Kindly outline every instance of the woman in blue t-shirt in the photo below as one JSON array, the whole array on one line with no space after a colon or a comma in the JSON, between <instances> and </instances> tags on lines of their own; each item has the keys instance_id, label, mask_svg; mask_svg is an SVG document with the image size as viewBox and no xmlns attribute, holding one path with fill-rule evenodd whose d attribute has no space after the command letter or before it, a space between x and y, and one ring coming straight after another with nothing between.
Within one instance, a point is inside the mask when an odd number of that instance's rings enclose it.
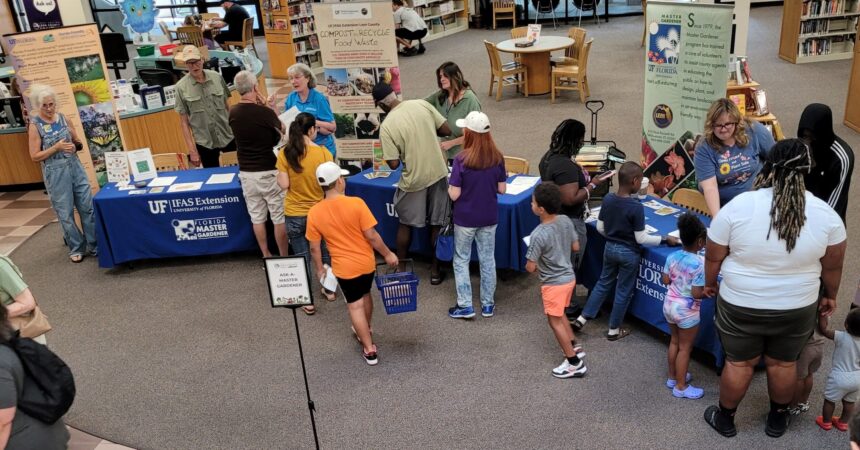
<instances>
[{"instance_id":1,"label":"woman in blue t-shirt","mask_svg":"<svg viewBox=\"0 0 860 450\"><path fill-rule=\"evenodd\" d=\"M712 217L715 217L720 208L739 194L751 190L755 178L762 166L762 160L775 142L770 131L759 123L743 118L737 106L730 99L722 98L713 102L706 116L704 138L700 140L696 147L694 162L699 188L703 193Z\"/></svg>"},{"instance_id":2,"label":"woman in blue t-shirt","mask_svg":"<svg viewBox=\"0 0 860 450\"><path fill-rule=\"evenodd\" d=\"M453 262L457 294L457 305L449 309L449 317L467 319L476 316L472 304L472 294L469 270L472 242L476 240L481 274L480 280L482 316L491 318L495 312L494 294L496 285L495 256L495 234L498 221L498 199L496 194L505 192L507 179L504 164L504 158L492 139L488 117L483 112L473 111L463 119L458 119L455 124L464 130L464 150L454 158L449 183L449 195L453 202L453 216L455 243Z\"/></svg>"},{"instance_id":3,"label":"woman in blue t-shirt","mask_svg":"<svg viewBox=\"0 0 860 450\"><path fill-rule=\"evenodd\" d=\"M309 113L316 118L317 135L313 143L325 147L336 157L336 149L334 135L337 126L327 97L316 89L316 78L308 65L297 63L288 68L287 73L294 90L287 97L285 103L285 111L294 106L301 112Z\"/></svg>"}]
</instances>

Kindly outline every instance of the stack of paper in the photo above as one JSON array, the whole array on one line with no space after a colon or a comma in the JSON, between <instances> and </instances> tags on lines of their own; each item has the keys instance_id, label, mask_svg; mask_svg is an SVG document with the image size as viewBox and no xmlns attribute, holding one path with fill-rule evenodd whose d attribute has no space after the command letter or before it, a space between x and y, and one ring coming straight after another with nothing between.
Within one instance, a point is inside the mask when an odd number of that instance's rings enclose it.
<instances>
[{"instance_id":1,"label":"stack of paper","mask_svg":"<svg viewBox=\"0 0 860 450\"><path fill-rule=\"evenodd\" d=\"M533 187L540 179L540 177L526 176L518 176L512 181L506 184L506 194L517 195L527 191Z\"/></svg>"}]
</instances>

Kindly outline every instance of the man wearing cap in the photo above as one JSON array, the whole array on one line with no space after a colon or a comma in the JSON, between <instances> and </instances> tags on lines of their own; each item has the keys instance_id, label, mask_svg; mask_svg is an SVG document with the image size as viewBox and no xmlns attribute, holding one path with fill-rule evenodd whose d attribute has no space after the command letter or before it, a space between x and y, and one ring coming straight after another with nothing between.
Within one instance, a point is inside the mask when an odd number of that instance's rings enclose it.
<instances>
[{"instance_id":1,"label":"man wearing cap","mask_svg":"<svg viewBox=\"0 0 860 450\"><path fill-rule=\"evenodd\" d=\"M192 164L198 167L201 163L204 168L220 166L219 157L221 152L236 151L234 137L228 121L230 90L224 80L218 72L203 69L203 61L199 51L194 45L186 45L181 52L189 72L175 85L176 98L175 109L180 116L182 131Z\"/></svg>"},{"instance_id":2,"label":"man wearing cap","mask_svg":"<svg viewBox=\"0 0 860 450\"><path fill-rule=\"evenodd\" d=\"M222 1L221 6L225 12L224 18L213 22L212 26L214 28L221 29L226 27L229 30L221 32L214 37L215 41L224 48L224 42L237 41L241 41L244 24L244 20L250 18L249 13L241 6L232 1Z\"/></svg>"},{"instance_id":3,"label":"man wearing cap","mask_svg":"<svg viewBox=\"0 0 860 450\"><path fill-rule=\"evenodd\" d=\"M398 266L398 257L388 249L375 229L377 222L362 198L344 195L346 183L342 176L349 173L332 162L325 162L317 167L316 174L318 181L324 192L324 199L312 207L308 212L306 234L317 278L322 279L325 275L321 252L321 241L325 239L331 258L333 271L346 301L354 333L362 347L362 355L368 365L376 365L378 361L377 349L372 340L371 321L373 306L370 292L376 269L375 250L381 254L390 266Z\"/></svg>"},{"instance_id":4,"label":"man wearing cap","mask_svg":"<svg viewBox=\"0 0 860 450\"><path fill-rule=\"evenodd\" d=\"M431 228L431 248L434 248L440 227L445 223L450 211L447 180L448 171L445 154L441 151L437 137L449 136L452 132L445 119L434 107L424 100L399 101L390 85L380 82L373 90L374 101L387 115L380 128L380 137L384 160L391 169L403 168L402 175L395 192L393 203L400 222L397 234L397 256L402 259L406 257L411 243L412 227L422 228L429 224ZM441 284L444 275L439 269L434 250L432 258L431 285Z\"/></svg>"}]
</instances>

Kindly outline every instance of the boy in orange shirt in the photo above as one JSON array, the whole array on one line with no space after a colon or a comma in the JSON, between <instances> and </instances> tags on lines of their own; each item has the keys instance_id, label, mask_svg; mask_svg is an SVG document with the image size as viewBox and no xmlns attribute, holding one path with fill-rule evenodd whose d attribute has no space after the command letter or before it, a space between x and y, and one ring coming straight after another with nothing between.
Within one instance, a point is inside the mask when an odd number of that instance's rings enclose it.
<instances>
[{"instance_id":1,"label":"boy in orange shirt","mask_svg":"<svg viewBox=\"0 0 860 450\"><path fill-rule=\"evenodd\" d=\"M378 361L377 347L372 343L371 322L373 306L370 292L376 269L374 249L382 255L389 266L396 267L399 262L397 256L388 249L375 229L377 222L362 199L344 195L346 183L342 176L349 173L332 162L325 162L316 168L317 179L324 192L325 198L308 211L306 237L310 244L310 250L318 280L325 275L321 252L321 240L325 240L332 260L332 270L337 279L346 301L354 332L362 348L362 356L369 365L376 365Z\"/></svg>"}]
</instances>

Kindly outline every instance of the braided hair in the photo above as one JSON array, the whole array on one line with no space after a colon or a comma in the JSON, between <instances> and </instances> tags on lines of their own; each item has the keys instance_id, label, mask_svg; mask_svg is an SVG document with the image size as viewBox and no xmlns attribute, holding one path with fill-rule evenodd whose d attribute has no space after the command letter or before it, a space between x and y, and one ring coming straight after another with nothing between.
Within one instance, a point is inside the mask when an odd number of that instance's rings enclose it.
<instances>
[{"instance_id":1,"label":"braided hair","mask_svg":"<svg viewBox=\"0 0 860 450\"><path fill-rule=\"evenodd\" d=\"M754 189L765 188L773 188L773 198L770 214L770 228L767 236L768 240L772 230L776 230L778 238L786 242L786 250L790 253L795 247L797 240L806 221L805 210L805 190L804 175L810 172L812 165L812 161L809 147L798 139L786 139L778 142L766 155L763 167L754 182Z\"/></svg>"},{"instance_id":2,"label":"braided hair","mask_svg":"<svg viewBox=\"0 0 860 450\"><path fill-rule=\"evenodd\" d=\"M585 125L580 121L573 119L566 119L559 124L552 135L549 153L561 154L568 157L575 156L579 151L583 144L585 133Z\"/></svg>"}]
</instances>

